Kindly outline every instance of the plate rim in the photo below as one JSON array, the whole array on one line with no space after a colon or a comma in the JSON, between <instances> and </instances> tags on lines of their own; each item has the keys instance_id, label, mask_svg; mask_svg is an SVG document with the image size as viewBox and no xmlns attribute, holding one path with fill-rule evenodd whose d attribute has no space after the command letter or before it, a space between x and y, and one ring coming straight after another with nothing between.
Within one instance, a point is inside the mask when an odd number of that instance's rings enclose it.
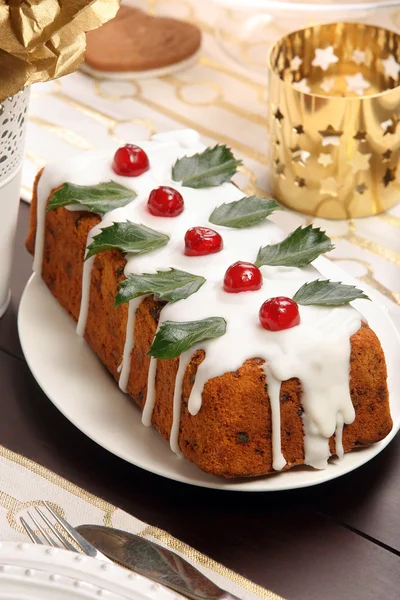
<instances>
[{"instance_id":1,"label":"plate rim","mask_svg":"<svg viewBox=\"0 0 400 600\"><path fill-rule=\"evenodd\" d=\"M323 470L310 469L310 473L319 478L282 485L277 484L264 487L253 487L253 482L279 480L280 473L256 477L236 479L223 479L201 471L197 466L190 463L199 472L199 476L210 477L210 481L193 479L185 474L179 474L179 467L175 474L168 474L162 471L162 464L149 468L133 457L129 457L114 448L107 442L102 441L85 426L81 424L65 410L63 403L59 403L48 390L46 384L35 371L30 354L26 351L23 322L26 299L34 285L41 285L43 289L71 323L72 328L74 324L70 317L59 304L45 284L41 277L33 273L29 279L22 294L18 312L18 332L25 359L34 378L47 397L62 415L80 431L98 445L119 458L143 470L167 479L188 485L231 492L269 492L286 491L319 485L346 475L368 463L384 450L394 438L400 429L400 413L396 422L393 418L393 427L390 433L384 439L357 452L361 456L363 452L368 452L371 448L375 449L370 457L356 465L349 465L343 471L343 465L346 457L356 453L346 453L345 458L339 462L335 459L329 463L327 468ZM357 282L358 286L367 290L373 301L376 308L380 310L395 334L396 341L400 352L400 335L386 308L378 300L379 296L374 292L369 292L369 286ZM355 279L324 257L320 257L313 263L319 270L323 272L323 265L329 262L329 270L337 273L341 280L347 283L354 283ZM161 436L154 428L146 428L149 433ZM341 464L341 471L333 471L335 464ZM292 472L291 468L283 474L288 475ZM99 368L106 368L99 363ZM137 415L140 420L139 411Z\"/></svg>"},{"instance_id":2,"label":"plate rim","mask_svg":"<svg viewBox=\"0 0 400 600\"><path fill-rule=\"evenodd\" d=\"M89 593L91 598L99 597L98 590L111 594L118 600L173 600L182 596L169 589L139 574L124 568L115 563L110 564L98 559L81 554L77 554L62 548L54 548L44 545L27 542L8 541L0 543L0 561L3 568L0 574L0 580L11 581L20 586L25 595L30 588L29 583L47 585L42 574L48 574L57 576L51 582L51 586L54 590L54 600L58 591L71 591L75 599L73 591ZM93 589L85 589L75 585L77 581L93 587ZM29 587L25 587L24 580L28 583ZM0 589L0 598L3 597ZM33 598L39 598L36 594Z\"/></svg>"}]
</instances>

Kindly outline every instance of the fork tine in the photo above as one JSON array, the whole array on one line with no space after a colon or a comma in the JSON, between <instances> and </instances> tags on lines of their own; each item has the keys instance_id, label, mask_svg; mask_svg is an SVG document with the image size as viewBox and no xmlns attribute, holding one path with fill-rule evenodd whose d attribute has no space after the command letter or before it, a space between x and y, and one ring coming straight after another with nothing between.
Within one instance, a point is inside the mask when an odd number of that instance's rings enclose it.
<instances>
[{"instance_id":1,"label":"fork tine","mask_svg":"<svg viewBox=\"0 0 400 600\"><path fill-rule=\"evenodd\" d=\"M40 532L45 539L47 543L51 546L57 547L57 543L53 540L49 534L45 531L41 525L34 516L34 515L29 512L28 511L28 515L31 519L36 527Z\"/></svg>"},{"instance_id":2,"label":"fork tine","mask_svg":"<svg viewBox=\"0 0 400 600\"><path fill-rule=\"evenodd\" d=\"M42 545L43 543L42 541L31 528L28 524L23 517L20 517L20 521L27 534L33 543Z\"/></svg>"},{"instance_id":3,"label":"fork tine","mask_svg":"<svg viewBox=\"0 0 400 600\"><path fill-rule=\"evenodd\" d=\"M59 524L69 535L81 549L84 553L88 555L92 555L93 547L60 515L50 506L48 502L44 501L44 504L48 510L56 520Z\"/></svg>"},{"instance_id":4,"label":"fork tine","mask_svg":"<svg viewBox=\"0 0 400 600\"><path fill-rule=\"evenodd\" d=\"M37 507L35 507L35 509L45 523L61 543L65 548L69 550L74 552L78 552L78 550L66 539L60 534L54 526L49 520L43 512Z\"/></svg>"}]
</instances>

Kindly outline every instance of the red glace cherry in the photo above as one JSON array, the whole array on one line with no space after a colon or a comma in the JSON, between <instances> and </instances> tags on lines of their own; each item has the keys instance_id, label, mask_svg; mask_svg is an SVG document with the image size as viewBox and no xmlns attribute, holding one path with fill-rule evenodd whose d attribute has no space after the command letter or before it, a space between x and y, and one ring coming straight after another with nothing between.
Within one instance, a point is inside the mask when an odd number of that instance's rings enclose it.
<instances>
[{"instance_id":1,"label":"red glace cherry","mask_svg":"<svg viewBox=\"0 0 400 600\"><path fill-rule=\"evenodd\" d=\"M184 201L182 195L176 190L170 187L162 186L161 187L154 189L150 194L148 202L148 209L152 215L162 217L175 217L181 214L184 209Z\"/></svg>"},{"instance_id":2,"label":"red glace cherry","mask_svg":"<svg viewBox=\"0 0 400 600\"><path fill-rule=\"evenodd\" d=\"M119 148L115 153L112 167L116 174L129 177L136 177L146 172L149 168L149 160L145 151L138 146L131 144L127 144L124 146Z\"/></svg>"},{"instance_id":3,"label":"red glace cherry","mask_svg":"<svg viewBox=\"0 0 400 600\"><path fill-rule=\"evenodd\" d=\"M185 237L185 255L190 256L200 256L215 253L221 251L223 247L223 240L219 233L211 229L204 227L193 227L186 232Z\"/></svg>"},{"instance_id":4,"label":"red glace cherry","mask_svg":"<svg viewBox=\"0 0 400 600\"><path fill-rule=\"evenodd\" d=\"M261 288L263 281L261 271L255 265L251 263L238 261L229 267L225 273L224 282L224 291L231 293L236 293L248 291L254 291Z\"/></svg>"},{"instance_id":5,"label":"red glace cherry","mask_svg":"<svg viewBox=\"0 0 400 600\"><path fill-rule=\"evenodd\" d=\"M264 302L259 311L259 318L262 326L269 331L277 331L291 328L299 325L300 321L299 309L297 303L291 299L286 297L275 297Z\"/></svg>"}]
</instances>

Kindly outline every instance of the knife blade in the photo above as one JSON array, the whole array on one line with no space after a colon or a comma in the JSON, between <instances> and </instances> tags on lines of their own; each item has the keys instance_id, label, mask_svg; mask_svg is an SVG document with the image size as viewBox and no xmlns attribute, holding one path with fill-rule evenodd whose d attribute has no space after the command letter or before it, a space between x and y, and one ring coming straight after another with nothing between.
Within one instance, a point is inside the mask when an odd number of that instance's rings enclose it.
<instances>
[{"instance_id":1,"label":"knife blade","mask_svg":"<svg viewBox=\"0 0 400 600\"><path fill-rule=\"evenodd\" d=\"M221 589L188 562L175 553L155 543L134 534L120 530L94 525L82 525L76 528L81 535L98 550L114 561L125 567L169 588L193 600L239 600L237 597Z\"/></svg>"}]
</instances>

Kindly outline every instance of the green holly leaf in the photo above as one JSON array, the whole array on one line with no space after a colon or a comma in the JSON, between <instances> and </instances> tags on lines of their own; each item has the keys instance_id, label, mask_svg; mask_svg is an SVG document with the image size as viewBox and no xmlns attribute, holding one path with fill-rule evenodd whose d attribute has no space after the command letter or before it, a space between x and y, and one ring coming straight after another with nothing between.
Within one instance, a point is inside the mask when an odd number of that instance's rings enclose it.
<instances>
[{"instance_id":1,"label":"green holly leaf","mask_svg":"<svg viewBox=\"0 0 400 600\"><path fill-rule=\"evenodd\" d=\"M147 354L159 359L170 359L179 356L194 345L199 342L220 337L226 333L226 323L225 319L218 317L213 317L202 320L187 322L177 322L167 321L162 324L155 337L152 345Z\"/></svg>"},{"instance_id":2,"label":"green holly leaf","mask_svg":"<svg viewBox=\"0 0 400 600\"><path fill-rule=\"evenodd\" d=\"M88 246L85 260L96 254L115 248L119 249L123 252L137 254L145 253L164 246L170 241L168 236L142 225L128 221L115 223L110 226L102 229L100 233L94 237L92 243Z\"/></svg>"},{"instance_id":3,"label":"green holly leaf","mask_svg":"<svg viewBox=\"0 0 400 600\"><path fill-rule=\"evenodd\" d=\"M132 190L125 187L113 181L99 183L99 184L91 186L83 186L70 183L66 183L53 193L47 207L47 212L62 207L75 204L81 204L83 208L103 216L107 213L117 208L125 206L136 198L136 193Z\"/></svg>"},{"instance_id":4,"label":"green holly leaf","mask_svg":"<svg viewBox=\"0 0 400 600\"><path fill-rule=\"evenodd\" d=\"M308 306L308 305L331 306L338 306L345 305L354 300L361 299L370 300L370 298L361 290L354 286L342 284L341 282L332 282L328 280L317 280L305 284L297 291L293 298L299 305Z\"/></svg>"},{"instance_id":5,"label":"green holly leaf","mask_svg":"<svg viewBox=\"0 0 400 600\"><path fill-rule=\"evenodd\" d=\"M154 274L129 274L126 279L120 285L120 289L115 299L115 306L118 306L129 301L134 298L144 295L153 294L161 300L164 300L172 303L188 297L199 290L206 280L204 277L199 276L172 268L170 271L160 271Z\"/></svg>"},{"instance_id":6,"label":"green holly leaf","mask_svg":"<svg viewBox=\"0 0 400 600\"><path fill-rule=\"evenodd\" d=\"M212 148L208 148L203 152L190 157L186 157L177 160L172 169L172 177L174 181L179 182L185 187L200 188L218 186L225 182L230 181L233 176L237 171L237 167L242 164L242 160L236 160L231 150L226 145L217 145Z\"/></svg>"},{"instance_id":7,"label":"green holly leaf","mask_svg":"<svg viewBox=\"0 0 400 600\"><path fill-rule=\"evenodd\" d=\"M259 223L272 214L276 210L282 210L275 200L254 196L249 196L237 201L221 205L214 210L208 220L213 224L233 228L243 228L255 225Z\"/></svg>"},{"instance_id":8,"label":"green holly leaf","mask_svg":"<svg viewBox=\"0 0 400 600\"><path fill-rule=\"evenodd\" d=\"M304 228L299 227L280 243L260 248L255 264L259 267L264 265L273 266L303 267L308 265L316 259L320 255L330 251L334 248L329 237L324 232L317 228L310 225Z\"/></svg>"}]
</instances>

